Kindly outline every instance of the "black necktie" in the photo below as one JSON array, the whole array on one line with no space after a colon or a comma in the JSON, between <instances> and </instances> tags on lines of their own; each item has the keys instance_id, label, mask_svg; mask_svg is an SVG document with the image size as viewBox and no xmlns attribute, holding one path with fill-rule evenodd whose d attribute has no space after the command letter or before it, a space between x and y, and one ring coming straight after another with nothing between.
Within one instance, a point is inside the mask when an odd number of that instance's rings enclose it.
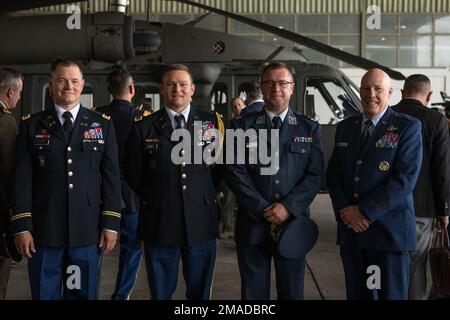
<instances>
[{"instance_id":1,"label":"black necktie","mask_svg":"<svg viewBox=\"0 0 450 320\"><path fill-rule=\"evenodd\" d=\"M363 128L361 135L361 150L365 150L364 149L370 137L370 129L373 125L373 122L370 120L368 120L364 123Z\"/></svg>"},{"instance_id":2,"label":"black necktie","mask_svg":"<svg viewBox=\"0 0 450 320\"><path fill-rule=\"evenodd\" d=\"M64 115L62 115L65 120L63 127L65 132L68 138L69 137L70 137L71 132L73 128L73 124L71 118L72 120L72 116L71 112L67 111L62 114Z\"/></svg>"},{"instance_id":3,"label":"black necktie","mask_svg":"<svg viewBox=\"0 0 450 320\"><path fill-rule=\"evenodd\" d=\"M273 129L280 129L282 125L282 121L280 117L281 116L274 116L272 119L272 125Z\"/></svg>"},{"instance_id":4,"label":"black necktie","mask_svg":"<svg viewBox=\"0 0 450 320\"><path fill-rule=\"evenodd\" d=\"M183 129L184 127L184 116L181 114L175 116L176 125L175 129Z\"/></svg>"}]
</instances>

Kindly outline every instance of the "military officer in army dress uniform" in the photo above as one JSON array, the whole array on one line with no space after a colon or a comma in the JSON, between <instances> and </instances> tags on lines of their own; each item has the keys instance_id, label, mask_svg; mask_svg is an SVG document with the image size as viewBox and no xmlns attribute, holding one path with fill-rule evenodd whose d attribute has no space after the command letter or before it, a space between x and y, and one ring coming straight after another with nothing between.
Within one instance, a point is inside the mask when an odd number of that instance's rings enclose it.
<instances>
[{"instance_id":1,"label":"military officer in army dress uniform","mask_svg":"<svg viewBox=\"0 0 450 320\"><path fill-rule=\"evenodd\" d=\"M11 261L14 245L8 230L10 205L11 177L11 165L12 157L17 131L17 124L15 119L10 110L14 108L20 99L21 92L23 87L23 76L15 70L7 68L1 68L0 71L0 300L4 300L6 295L6 290L10 271Z\"/></svg>"},{"instance_id":2,"label":"military officer in army dress uniform","mask_svg":"<svg viewBox=\"0 0 450 320\"><path fill-rule=\"evenodd\" d=\"M138 237L142 240L149 284L152 299L170 299L176 288L180 257L183 264L183 273L186 284L186 294L188 299L209 299L216 256L216 239L219 231L218 210L216 202L216 191L213 174L219 167L213 163L216 152L208 148L215 143L214 130L219 128L218 116L190 105L195 88L190 70L185 65L170 65L163 73L160 88L164 99L165 107L147 117L143 116L136 118L135 127L127 144L124 169L127 182L137 193L141 201L141 207L138 230ZM200 148L201 153L211 152L207 160L201 158L199 163L193 160L194 148ZM178 148L180 139L170 139L180 131L190 135L183 137L182 149Z\"/></svg>"},{"instance_id":3,"label":"military officer in army dress uniform","mask_svg":"<svg viewBox=\"0 0 450 320\"><path fill-rule=\"evenodd\" d=\"M115 246L120 223L121 196L117 146L114 129L109 117L89 110L80 105L80 96L85 82L79 64L69 59L56 59L52 64L49 82L50 91L54 101L54 107L30 116L25 116L21 123L14 153L13 184L13 212L10 220L18 251L24 256L28 257L28 268L32 299L96 299L99 276L99 262L102 248L105 254L110 252Z\"/></svg>"}]
</instances>

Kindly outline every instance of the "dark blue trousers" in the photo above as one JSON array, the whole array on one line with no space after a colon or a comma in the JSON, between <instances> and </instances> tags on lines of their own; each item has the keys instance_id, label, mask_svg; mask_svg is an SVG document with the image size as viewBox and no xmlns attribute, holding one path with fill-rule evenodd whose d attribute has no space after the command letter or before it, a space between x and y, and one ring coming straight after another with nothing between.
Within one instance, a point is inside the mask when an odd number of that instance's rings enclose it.
<instances>
[{"instance_id":1,"label":"dark blue trousers","mask_svg":"<svg viewBox=\"0 0 450 320\"><path fill-rule=\"evenodd\" d=\"M347 298L349 300L408 300L409 267L409 256L408 252L383 251L361 250L341 247L340 253L343 263L345 275ZM367 270L369 266L375 266L379 268L379 273L380 279L379 284L379 288L370 288L375 282L373 281L374 271Z\"/></svg>"},{"instance_id":2,"label":"dark blue trousers","mask_svg":"<svg viewBox=\"0 0 450 320\"><path fill-rule=\"evenodd\" d=\"M33 300L79 300L84 299L89 300L93 300L97 299L98 293L99 278L101 249L96 245L70 248L36 248L36 252L28 262L28 268L31 291Z\"/></svg>"},{"instance_id":3,"label":"dark blue trousers","mask_svg":"<svg viewBox=\"0 0 450 320\"><path fill-rule=\"evenodd\" d=\"M116 280L115 290L111 298L113 300L127 300L134 286L141 261L141 241L137 237L137 233L139 213L137 212L129 212L125 210L122 210L120 242L119 268Z\"/></svg>"},{"instance_id":4,"label":"dark blue trousers","mask_svg":"<svg viewBox=\"0 0 450 320\"><path fill-rule=\"evenodd\" d=\"M277 292L277 299L282 300L304 300L304 286L305 258L295 259L289 259L279 256L274 241L268 240L266 244L258 245L253 245L245 243L237 243L237 255L241 279L241 299L246 300L270 300L271 261L273 257L275 269Z\"/></svg>"},{"instance_id":5,"label":"dark blue trousers","mask_svg":"<svg viewBox=\"0 0 450 320\"><path fill-rule=\"evenodd\" d=\"M144 242L144 253L151 297L155 300L170 300L175 290L177 285L179 265L180 257L182 261L183 274L186 285L186 297L190 300L210 300L212 282L216 257L217 245L217 240L213 239L196 245L183 247L167 246L159 246Z\"/></svg>"}]
</instances>

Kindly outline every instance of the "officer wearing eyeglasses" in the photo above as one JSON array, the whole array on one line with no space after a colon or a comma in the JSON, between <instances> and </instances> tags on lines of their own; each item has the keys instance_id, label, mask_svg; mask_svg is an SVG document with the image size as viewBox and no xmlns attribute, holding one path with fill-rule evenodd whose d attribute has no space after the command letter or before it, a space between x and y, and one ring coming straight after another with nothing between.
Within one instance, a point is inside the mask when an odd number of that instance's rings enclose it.
<instances>
[{"instance_id":1,"label":"officer wearing eyeglasses","mask_svg":"<svg viewBox=\"0 0 450 320\"><path fill-rule=\"evenodd\" d=\"M281 251L277 242L280 230L292 223L309 215L309 206L320 189L323 172L323 156L321 148L319 124L302 115L296 113L289 108L289 101L294 92L293 71L289 66L283 63L271 63L262 70L261 86L265 107L262 111L236 120L234 124L237 129L254 129L259 137L264 130L278 129L279 135L267 141L260 139L246 144L246 160L244 164L227 165L227 182L238 201L238 209L235 235L238 261L242 284L241 293L242 299L252 299L265 300L270 298L271 266L272 258L275 266L277 294L278 299L304 299L305 250L295 256L288 257ZM267 169L267 165L262 165L260 158L255 165L249 160L252 147L258 150L265 144L278 144L279 148L272 155L272 159L279 158L279 166L270 174L263 174L262 169ZM301 232L297 232L290 245L294 247L299 246L308 241Z\"/></svg>"}]
</instances>

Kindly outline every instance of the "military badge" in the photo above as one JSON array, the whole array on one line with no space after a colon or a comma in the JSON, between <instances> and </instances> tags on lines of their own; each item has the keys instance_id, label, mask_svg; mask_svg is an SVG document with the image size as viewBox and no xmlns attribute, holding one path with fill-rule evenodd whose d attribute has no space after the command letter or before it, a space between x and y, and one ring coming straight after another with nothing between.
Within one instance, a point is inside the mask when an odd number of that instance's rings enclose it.
<instances>
[{"instance_id":1,"label":"military badge","mask_svg":"<svg viewBox=\"0 0 450 320\"><path fill-rule=\"evenodd\" d=\"M313 140L312 137L292 137L292 141L294 142L303 143L312 143Z\"/></svg>"},{"instance_id":2,"label":"military badge","mask_svg":"<svg viewBox=\"0 0 450 320\"><path fill-rule=\"evenodd\" d=\"M100 123L96 122L92 123L91 126L92 128L96 128L100 126Z\"/></svg>"},{"instance_id":3,"label":"military badge","mask_svg":"<svg viewBox=\"0 0 450 320\"><path fill-rule=\"evenodd\" d=\"M45 167L45 156L38 156L38 159L39 165L42 169L43 168Z\"/></svg>"},{"instance_id":4,"label":"military badge","mask_svg":"<svg viewBox=\"0 0 450 320\"><path fill-rule=\"evenodd\" d=\"M389 170L390 166L390 165L387 161L383 161L379 163L379 170L385 172L387 172Z\"/></svg>"},{"instance_id":5,"label":"military badge","mask_svg":"<svg viewBox=\"0 0 450 320\"><path fill-rule=\"evenodd\" d=\"M378 148L391 148L396 149L398 145L399 137L399 135L398 134L394 134L392 131L388 131L385 135L378 140L375 145Z\"/></svg>"},{"instance_id":6,"label":"military badge","mask_svg":"<svg viewBox=\"0 0 450 320\"><path fill-rule=\"evenodd\" d=\"M101 129L101 127L99 128L95 128L95 137L98 139L103 139L102 127Z\"/></svg>"},{"instance_id":7,"label":"military badge","mask_svg":"<svg viewBox=\"0 0 450 320\"><path fill-rule=\"evenodd\" d=\"M387 129L387 131L394 131L398 130L398 128L392 125L390 125Z\"/></svg>"},{"instance_id":8,"label":"military badge","mask_svg":"<svg viewBox=\"0 0 450 320\"><path fill-rule=\"evenodd\" d=\"M266 123L265 122L265 115L261 115L263 116L259 116L256 120L256 124L258 125Z\"/></svg>"},{"instance_id":9,"label":"military badge","mask_svg":"<svg viewBox=\"0 0 450 320\"><path fill-rule=\"evenodd\" d=\"M289 125L297 125L297 118L294 116L289 116L288 121Z\"/></svg>"}]
</instances>

